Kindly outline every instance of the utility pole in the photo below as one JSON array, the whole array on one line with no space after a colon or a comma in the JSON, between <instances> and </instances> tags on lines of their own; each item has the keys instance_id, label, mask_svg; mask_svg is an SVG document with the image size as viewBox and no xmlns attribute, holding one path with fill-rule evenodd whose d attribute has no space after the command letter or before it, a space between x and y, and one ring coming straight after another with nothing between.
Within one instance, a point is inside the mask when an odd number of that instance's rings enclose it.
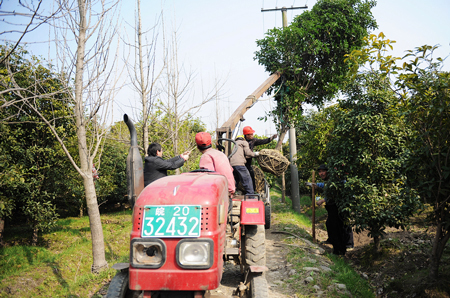
<instances>
[{"instance_id":1,"label":"utility pole","mask_svg":"<svg viewBox=\"0 0 450 298\"><path fill-rule=\"evenodd\" d=\"M296 155L297 151L296 144L296 136L294 124L290 122L289 134L290 156L291 183L291 192L292 206L294 210L299 213L301 212L300 200L299 191L299 184L298 173L296 163ZM261 9L261 12L272 11L277 11L281 10L282 14L283 28L287 28L287 10L300 9L307 9L307 6L300 7L296 7L290 6L292 7L284 7L280 8L276 7L273 9Z\"/></svg>"}]
</instances>

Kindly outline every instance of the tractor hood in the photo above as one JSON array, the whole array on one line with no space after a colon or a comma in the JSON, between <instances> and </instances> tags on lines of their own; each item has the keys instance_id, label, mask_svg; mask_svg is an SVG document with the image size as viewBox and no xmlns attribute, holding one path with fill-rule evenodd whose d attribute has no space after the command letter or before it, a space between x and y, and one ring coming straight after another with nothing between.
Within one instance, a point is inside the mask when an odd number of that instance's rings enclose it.
<instances>
[{"instance_id":1,"label":"tractor hood","mask_svg":"<svg viewBox=\"0 0 450 298\"><path fill-rule=\"evenodd\" d=\"M135 208L142 208L146 205L193 205L212 206L221 204L223 200L227 201L228 197L228 191L226 178L218 173L199 173L193 172L179 175L168 176L157 180L148 185L141 193L135 204Z\"/></svg>"}]
</instances>

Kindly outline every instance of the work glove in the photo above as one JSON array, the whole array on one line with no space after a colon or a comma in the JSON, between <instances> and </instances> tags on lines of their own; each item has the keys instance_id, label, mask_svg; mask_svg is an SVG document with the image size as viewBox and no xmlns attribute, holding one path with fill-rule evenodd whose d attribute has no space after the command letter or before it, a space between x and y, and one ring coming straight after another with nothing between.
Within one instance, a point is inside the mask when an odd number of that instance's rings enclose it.
<instances>
[{"instance_id":1,"label":"work glove","mask_svg":"<svg viewBox=\"0 0 450 298\"><path fill-rule=\"evenodd\" d=\"M307 182L306 181L305 185L308 186L312 187L316 185L315 183Z\"/></svg>"},{"instance_id":2,"label":"work glove","mask_svg":"<svg viewBox=\"0 0 450 298\"><path fill-rule=\"evenodd\" d=\"M259 156L259 152L254 152L255 154L255 156Z\"/></svg>"}]
</instances>

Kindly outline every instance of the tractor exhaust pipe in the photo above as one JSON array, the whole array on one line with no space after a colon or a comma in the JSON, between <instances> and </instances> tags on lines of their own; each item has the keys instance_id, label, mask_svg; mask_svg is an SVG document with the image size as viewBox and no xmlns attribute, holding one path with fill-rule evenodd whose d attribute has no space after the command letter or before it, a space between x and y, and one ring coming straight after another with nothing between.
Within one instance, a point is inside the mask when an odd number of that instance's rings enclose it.
<instances>
[{"instance_id":1,"label":"tractor exhaust pipe","mask_svg":"<svg viewBox=\"0 0 450 298\"><path fill-rule=\"evenodd\" d=\"M126 163L126 172L127 180L128 198L130 203L133 208L136 200L139 195L144 188L143 162L139 150L137 140L137 135L136 130L132 121L128 118L127 114L124 114L124 120L130 132L130 147Z\"/></svg>"}]
</instances>

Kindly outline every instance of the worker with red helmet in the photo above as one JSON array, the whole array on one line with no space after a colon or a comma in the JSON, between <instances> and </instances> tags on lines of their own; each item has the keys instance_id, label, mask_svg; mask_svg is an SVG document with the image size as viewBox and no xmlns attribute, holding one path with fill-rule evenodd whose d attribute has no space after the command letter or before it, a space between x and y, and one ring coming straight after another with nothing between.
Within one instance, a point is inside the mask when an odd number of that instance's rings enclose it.
<instances>
[{"instance_id":1,"label":"worker with red helmet","mask_svg":"<svg viewBox=\"0 0 450 298\"><path fill-rule=\"evenodd\" d=\"M260 139L254 138L254 135L255 131L249 126L245 126L243 129L243 133L247 142L248 142L250 150L253 152L254 147L257 146L270 143L273 139L277 138L277 134L275 134L268 138L264 139ZM252 156L246 157L246 162L245 166L246 166L252 178L253 186L254 189L256 189L255 179L255 175L253 170L251 166L252 164L252 157L250 157Z\"/></svg>"},{"instance_id":2,"label":"worker with red helmet","mask_svg":"<svg viewBox=\"0 0 450 298\"><path fill-rule=\"evenodd\" d=\"M200 132L196 134L195 139L198 148L202 154L199 164L199 169L206 169L217 172L223 175L227 178L228 183L229 199L229 211L231 210L232 206L231 198L235 192L235 182L233 174L233 170L226 155L222 152L218 150L211 148L211 135L206 132Z\"/></svg>"}]
</instances>

